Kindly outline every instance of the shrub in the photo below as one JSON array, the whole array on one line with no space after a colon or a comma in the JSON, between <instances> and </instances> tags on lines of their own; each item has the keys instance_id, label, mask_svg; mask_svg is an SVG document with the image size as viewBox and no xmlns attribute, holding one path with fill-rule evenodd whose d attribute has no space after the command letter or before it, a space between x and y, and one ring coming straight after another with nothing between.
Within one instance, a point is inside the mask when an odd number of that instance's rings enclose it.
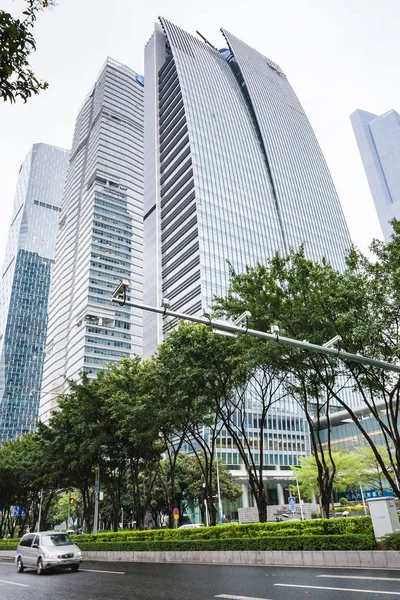
<instances>
[{"instance_id":1,"label":"shrub","mask_svg":"<svg viewBox=\"0 0 400 600\"><path fill-rule=\"evenodd\" d=\"M342 505L347 505L348 503L348 501L346 497L342 497L339 499L339 503Z\"/></svg>"},{"instance_id":2,"label":"shrub","mask_svg":"<svg viewBox=\"0 0 400 600\"><path fill-rule=\"evenodd\" d=\"M394 532L383 537L381 541L382 541L383 548L386 550L395 550L399 551L400 549L400 532Z\"/></svg>"},{"instance_id":3,"label":"shrub","mask_svg":"<svg viewBox=\"0 0 400 600\"><path fill-rule=\"evenodd\" d=\"M185 540L143 541L132 541L85 543L80 543L80 548L84 551L222 551L235 551L254 550L267 551L334 550L370 550L376 547L375 538L368 535L333 535L329 536L319 535L297 535L293 537L276 536L252 538L223 538L210 540L198 539Z\"/></svg>"}]
</instances>

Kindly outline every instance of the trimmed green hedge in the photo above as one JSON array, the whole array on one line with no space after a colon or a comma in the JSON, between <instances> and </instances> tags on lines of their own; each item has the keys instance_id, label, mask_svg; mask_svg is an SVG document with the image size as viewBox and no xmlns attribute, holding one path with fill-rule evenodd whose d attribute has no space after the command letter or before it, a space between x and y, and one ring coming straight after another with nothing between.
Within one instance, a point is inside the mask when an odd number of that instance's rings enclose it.
<instances>
[{"instance_id":1,"label":"trimmed green hedge","mask_svg":"<svg viewBox=\"0 0 400 600\"><path fill-rule=\"evenodd\" d=\"M375 537L367 535L341 535L319 536L302 535L293 537L276 537L272 536L255 538L233 538L206 540L202 539L154 541L132 541L85 543L79 543L81 550L86 551L239 551L244 550L277 551L291 551L312 550L316 551L329 550L370 550L376 547Z\"/></svg>"},{"instance_id":2,"label":"trimmed green hedge","mask_svg":"<svg viewBox=\"0 0 400 600\"><path fill-rule=\"evenodd\" d=\"M400 532L394 532L394 533L384 536L381 541L382 541L383 548L386 550L394 550L399 551L400 549Z\"/></svg>"},{"instance_id":3,"label":"trimmed green hedge","mask_svg":"<svg viewBox=\"0 0 400 600\"><path fill-rule=\"evenodd\" d=\"M185 540L203 540L248 538L283 537L290 537L304 535L339 535L360 534L373 536L371 517L348 517L320 520L293 521L278 523L258 523L242 525L235 525L187 529L155 529L144 531L124 531L112 533L100 533L96 535L87 535L71 536L80 545L85 543L122 542Z\"/></svg>"}]
</instances>

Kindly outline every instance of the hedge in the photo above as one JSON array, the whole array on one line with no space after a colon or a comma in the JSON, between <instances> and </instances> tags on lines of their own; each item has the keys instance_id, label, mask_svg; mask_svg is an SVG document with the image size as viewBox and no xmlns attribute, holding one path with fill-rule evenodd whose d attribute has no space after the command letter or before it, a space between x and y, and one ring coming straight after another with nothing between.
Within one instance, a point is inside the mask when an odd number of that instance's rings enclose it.
<instances>
[{"instance_id":1,"label":"hedge","mask_svg":"<svg viewBox=\"0 0 400 600\"><path fill-rule=\"evenodd\" d=\"M273 551L299 551L304 550L308 551L337 550L371 550L376 548L376 542L374 536L364 535L341 535L319 536L302 535L293 537L276 537L272 536L255 538L232 538L207 540L201 539L196 540L132 541L85 543L78 544L82 551L202 551L242 551L246 550Z\"/></svg>"},{"instance_id":2,"label":"hedge","mask_svg":"<svg viewBox=\"0 0 400 600\"><path fill-rule=\"evenodd\" d=\"M400 532L394 532L394 533L384 536L381 541L382 541L383 548L386 550L400 550Z\"/></svg>"},{"instance_id":3,"label":"hedge","mask_svg":"<svg viewBox=\"0 0 400 600\"><path fill-rule=\"evenodd\" d=\"M304 535L339 535L360 534L373 536L371 517L347 517L333 519L298 521L292 521L277 523L257 523L242 525L234 525L218 527L183 529L155 529L144 531L137 530L106 533L100 533L96 535L87 534L72 537L79 545L86 543L150 541L187 540L205 540L238 538L289 537Z\"/></svg>"}]
</instances>

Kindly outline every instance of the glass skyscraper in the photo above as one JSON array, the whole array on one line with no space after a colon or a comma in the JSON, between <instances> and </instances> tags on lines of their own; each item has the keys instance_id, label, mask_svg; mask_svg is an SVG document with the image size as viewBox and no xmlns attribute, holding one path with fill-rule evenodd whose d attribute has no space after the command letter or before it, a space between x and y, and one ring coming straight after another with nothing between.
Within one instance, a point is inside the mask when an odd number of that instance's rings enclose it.
<instances>
[{"instance_id":1,"label":"glass skyscraper","mask_svg":"<svg viewBox=\"0 0 400 600\"><path fill-rule=\"evenodd\" d=\"M225 30L221 30L226 48L219 50L161 18L145 50L145 181L144 204L144 296L146 304L159 305L163 296L170 300L172 309L195 314L209 307L215 294L225 294L229 276L228 259L238 272L259 261L264 262L277 251L285 252L304 243L306 255L314 259L325 257L336 267L344 267L344 255L351 242L339 200L326 163L309 121L286 76L280 67ZM163 325L162 317L144 314L144 355L150 356L173 322Z\"/></svg>"},{"instance_id":2,"label":"glass skyscraper","mask_svg":"<svg viewBox=\"0 0 400 600\"><path fill-rule=\"evenodd\" d=\"M392 233L392 228L389 222L394 217L400 220L400 116L396 111L391 110L379 116L362 110L356 110L350 118L367 178L385 240L388 242Z\"/></svg>"},{"instance_id":3,"label":"glass skyscraper","mask_svg":"<svg viewBox=\"0 0 400 600\"><path fill-rule=\"evenodd\" d=\"M225 294L229 281L228 260L239 273L248 266L264 262L278 251L284 253L304 243L306 256L315 259L327 258L334 267L343 269L345 253L351 242L339 200L322 152L308 119L285 74L279 66L225 30L221 30L224 47L220 50L204 39L198 39L161 17L145 50L144 291L144 304L160 306L163 298L169 299L171 309L190 314L200 314L212 305L213 296ZM297 464L297 456L310 454L309 432L301 408L288 398L279 402L269 413L264 442L265 481L271 503L283 504L291 466ZM243 486L243 507L248 505L247 483L248 476L227 432L222 428L216 452ZM145 312L143 324L144 356L150 356L176 322ZM255 450L259 448L258 401L248 394L248 423Z\"/></svg>"},{"instance_id":4,"label":"glass skyscraper","mask_svg":"<svg viewBox=\"0 0 400 600\"><path fill-rule=\"evenodd\" d=\"M143 77L124 65L108 58L92 90L86 98L77 118L65 191L63 198L56 252L56 261L50 299L46 354L43 377L39 417L46 422L57 403L57 397L65 388L66 378L77 378L83 370L93 378L105 364L117 363L125 356L142 353L142 324L139 312L126 306L121 307L111 302L111 293L121 279L128 279L131 283L129 298L142 299L143 149Z\"/></svg>"},{"instance_id":5,"label":"glass skyscraper","mask_svg":"<svg viewBox=\"0 0 400 600\"><path fill-rule=\"evenodd\" d=\"M45 345L47 313L51 274L53 265L61 202L68 164L69 151L44 144L34 144L20 168L15 198L13 215L8 238L0 288L0 442L13 439L33 429L38 414Z\"/></svg>"}]
</instances>

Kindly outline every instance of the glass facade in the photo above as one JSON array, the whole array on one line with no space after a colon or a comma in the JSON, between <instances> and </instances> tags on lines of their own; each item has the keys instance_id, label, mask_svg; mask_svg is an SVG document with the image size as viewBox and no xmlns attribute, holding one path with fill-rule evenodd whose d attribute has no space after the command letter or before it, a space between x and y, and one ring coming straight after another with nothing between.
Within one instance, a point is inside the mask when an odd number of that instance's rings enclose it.
<instances>
[{"instance_id":1,"label":"glass facade","mask_svg":"<svg viewBox=\"0 0 400 600\"><path fill-rule=\"evenodd\" d=\"M197 314L211 306L213 296L225 294L229 279L228 260L239 273L248 265L264 262L277 251L284 252L304 244L307 256L318 260L324 256L336 267L343 268L345 251L350 245L350 237L330 174L311 126L294 92L280 67L222 29L229 48L219 51L162 18L145 50L146 98L144 225L144 248L151 248L151 257L145 251L144 303L159 304L164 296L170 300L172 309ZM173 320L163 327L161 317L149 314L144 319L144 355L151 355L167 330L175 325Z\"/></svg>"},{"instance_id":2,"label":"glass facade","mask_svg":"<svg viewBox=\"0 0 400 600\"><path fill-rule=\"evenodd\" d=\"M48 300L62 195L68 165L69 151L43 144L35 144L32 148L21 167L18 180L13 216L8 239L0 289L1 296L0 325L0 441L11 440L33 429L38 414L40 390L44 358Z\"/></svg>"},{"instance_id":3,"label":"glass facade","mask_svg":"<svg viewBox=\"0 0 400 600\"><path fill-rule=\"evenodd\" d=\"M57 405L57 397L65 388L65 380L78 377L80 372L84 371L94 378L105 364L118 363L123 357L142 353L142 324L140 312L129 307L121 307L111 302L111 294L122 278L131 282L128 298L142 299L143 256L143 105L144 97L143 78L127 67L108 57L92 90L85 100L77 118L65 191L63 198L56 252L56 260L50 298L46 353L42 384L39 416L42 421L47 421L51 412Z\"/></svg>"},{"instance_id":4,"label":"glass facade","mask_svg":"<svg viewBox=\"0 0 400 600\"><path fill-rule=\"evenodd\" d=\"M384 237L385 241L389 242L392 231L389 221L393 218L400 219L400 116L396 111L391 110L379 116L362 110L357 110L351 116L351 121L370 188Z\"/></svg>"}]
</instances>

